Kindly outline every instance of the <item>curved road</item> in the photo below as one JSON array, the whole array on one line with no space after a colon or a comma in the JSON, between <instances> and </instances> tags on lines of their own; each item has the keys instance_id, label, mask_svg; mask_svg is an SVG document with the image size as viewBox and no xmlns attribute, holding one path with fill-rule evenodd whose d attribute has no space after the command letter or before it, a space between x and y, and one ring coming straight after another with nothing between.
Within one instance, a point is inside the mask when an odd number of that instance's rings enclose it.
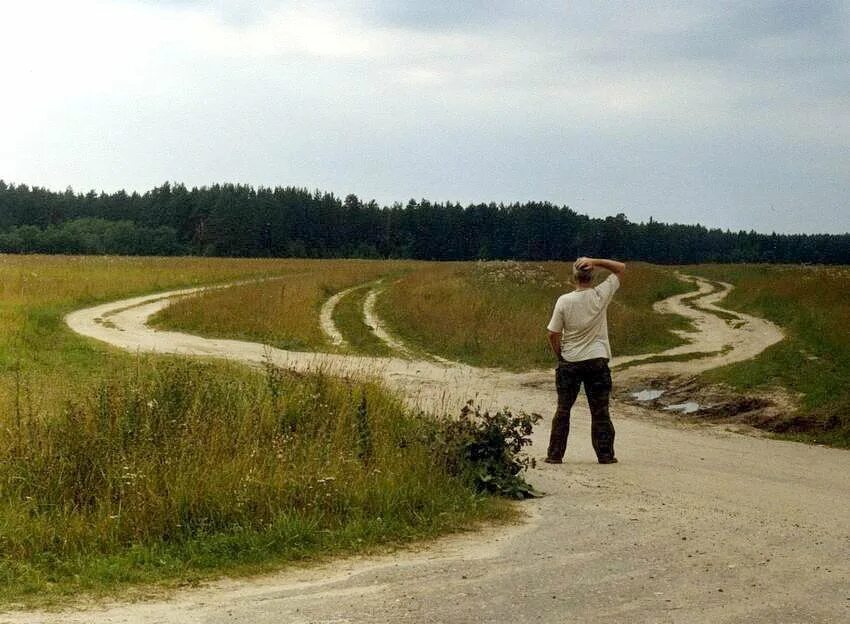
<instances>
[{"instance_id":1,"label":"curved road","mask_svg":"<svg viewBox=\"0 0 850 624\"><path fill-rule=\"evenodd\" d=\"M360 557L246 580L224 580L142 603L105 605L55 613L13 613L0 617L2 622L359 623L604 622L773 623L850 621L850 453L732 433L721 428L663 422L637 406L614 404L619 465L596 465L589 441L589 418L584 400L578 400L565 465L538 465L529 479L549 496L524 503L527 522L441 539L414 550L378 557ZM147 328L144 320L181 292L107 304L68 315L67 322L74 330L125 349L223 357L256 363L268 358L278 364L303 369L321 366L342 374L366 374L381 377L423 406L455 410L466 398L475 397L486 407L503 406L550 415L555 405L550 373L512 374L464 366L399 359L291 353L237 341L207 339ZM695 319L694 352L722 350L729 338L735 343L719 357L750 357L782 336L775 327L761 320L741 317L742 323L726 323L709 312L721 295L700 281L701 294L691 307L673 298L662 305L688 307ZM708 367L717 361L663 363L665 371ZM544 450L549 426L544 425L534 434L536 454ZM653 363L623 372L654 374ZM711 318L750 334L729 333Z\"/></svg>"}]
</instances>

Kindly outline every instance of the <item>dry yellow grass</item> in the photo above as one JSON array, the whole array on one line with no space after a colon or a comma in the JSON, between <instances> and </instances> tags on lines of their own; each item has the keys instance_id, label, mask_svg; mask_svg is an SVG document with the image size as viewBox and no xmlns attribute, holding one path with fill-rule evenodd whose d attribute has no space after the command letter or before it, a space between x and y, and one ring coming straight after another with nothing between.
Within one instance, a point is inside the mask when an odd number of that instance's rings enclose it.
<instances>
[{"instance_id":1,"label":"dry yellow grass","mask_svg":"<svg viewBox=\"0 0 850 624\"><path fill-rule=\"evenodd\" d=\"M3 306L16 305L79 305L168 288L220 282L235 279L259 276L277 275L289 270L288 261L279 259L239 259L187 257L181 258L93 256L0 255L0 302Z\"/></svg>"},{"instance_id":2,"label":"dry yellow grass","mask_svg":"<svg viewBox=\"0 0 850 624\"><path fill-rule=\"evenodd\" d=\"M287 271L287 261L259 259L171 258L80 256L0 255L0 370L3 374L0 386L0 402L9 406L11 389L18 385L40 405L47 407L57 405L105 368L117 357L114 351L70 332L62 321L63 315L73 309L99 302L172 288L225 282L240 279L277 275Z\"/></svg>"},{"instance_id":3,"label":"dry yellow grass","mask_svg":"<svg viewBox=\"0 0 850 624\"><path fill-rule=\"evenodd\" d=\"M331 295L350 286L365 283L410 267L413 263L401 261L345 260L291 260L286 263L286 273L277 279L206 292L180 301L162 311L153 321L158 325L202 335L219 336L257 341L292 350L327 350L331 348L319 326L319 310L323 302Z\"/></svg>"},{"instance_id":4,"label":"dry yellow grass","mask_svg":"<svg viewBox=\"0 0 850 624\"><path fill-rule=\"evenodd\" d=\"M570 290L571 265L567 263L480 262L476 263L435 263L419 267L394 283L380 302L381 313L404 338L424 351L473 364L518 370L548 366L554 361L546 339L546 327L555 301L559 295ZM630 263L621 289L609 310L609 323L613 349L618 354L651 352L679 344L680 340L668 330L683 327L680 317L658 315L651 310L653 302L693 288L676 279L672 269L641 263Z\"/></svg>"},{"instance_id":5,"label":"dry yellow grass","mask_svg":"<svg viewBox=\"0 0 850 624\"><path fill-rule=\"evenodd\" d=\"M393 331L422 351L473 364L519 370L547 366L553 360L544 334L554 300L570 288L570 263L522 263L514 262L438 263L403 261L300 260L287 262L285 275L280 279L213 291L183 300L161 312L155 321L162 326L205 335L248 339L294 350L331 350L317 322L319 307L331 294L349 286L392 275L397 277L379 300L379 311ZM693 287L676 280L673 269L634 262L608 314L613 347L618 354L646 353L674 346L682 341L668 330L685 326L682 318L655 314L651 309L654 302ZM368 353L377 352L354 339L351 346ZM349 321L339 325L344 332L357 333Z\"/></svg>"}]
</instances>

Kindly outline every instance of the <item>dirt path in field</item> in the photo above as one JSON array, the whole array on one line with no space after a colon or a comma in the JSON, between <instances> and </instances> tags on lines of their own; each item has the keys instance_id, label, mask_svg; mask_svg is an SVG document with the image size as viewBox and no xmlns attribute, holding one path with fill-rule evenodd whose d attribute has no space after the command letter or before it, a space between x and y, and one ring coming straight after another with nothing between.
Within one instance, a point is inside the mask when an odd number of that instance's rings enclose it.
<instances>
[{"instance_id":1,"label":"dirt path in field","mask_svg":"<svg viewBox=\"0 0 850 624\"><path fill-rule=\"evenodd\" d=\"M335 346L340 347L348 345L342 334L336 326L333 320L333 313L336 306L340 300L352 292L365 286L357 285L343 290L332 295L322 306L320 310L320 326L323 332L331 343Z\"/></svg>"},{"instance_id":2,"label":"dirt path in field","mask_svg":"<svg viewBox=\"0 0 850 624\"><path fill-rule=\"evenodd\" d=\"M613 404L619 465L598 466L589 443L589 418L583 398L575 408L569 449L563 466L539 465L528 478L548 496L522 504L528 518L523 524L452 536L407 551L379 557L360 557L243 580L224 580L141 603L104 605L59 613L17 613L0 616L2 622L358 623L623 622L741 623L844 622L850 617L850 453L662 420L636 405ZM341 373L377 376L425 407L455 411L466 398L475 397L486 407L505 406L550 415L555 405L551 373L519 374L432 362L284 352L245 342L207 339L147 328L144 320L169 303L161 295L108 304L68 315L67 322L74 330L125 349L222 357L254 363L267 359L302 370L320 366ZM693 335L696 352L732 349L721 355L692 362L664 363L664 371L699 370L722 358L750 356L779 338L778 330L763 321L741 316L740 323L711 321L711 306L718 296L709 284L699 282L700 298L689 302L672 297L664 305L692 316L699 333ZM534 453L545 452L548 422L534 433ZM646 364L646 374L654 374L658 364ZM623 371L635 376L638 367Z\"/></svg>"},{"instance_id":3,"label":"dirt path in field","mask_svg":"<svg viewBox=\"0 0 850 624\"><path fill-rule=\"evenodd\" d=\"M626 364L631 365L618 373L618 379L651 379L655 377L693 375L714 368L752 358L783 338L781 330L770 321L742 313L723 309L717 305L733 288L731 284L717 283L718 288L706 280L695 276L679 275L680 279L697 285L696 291L674 296L656 303L654 307L655 311L665 314L677 314L686 318L692 323L695 331L679 330L674 332L686 340L686 344L653 354L616 357L611 361L612 367L621 367ZM673 360L653 362L637 365L632 363L648 359L680 357L687 355L694 355L686 360Z\"/></svg>"},{"instance_id":4,"label":"dirt path in field","mask_svg":"<svg viewBox=\"0 0 850 624\"><path fill-rule=\"evenodd\" d=\"M378 295L383 291L383 287L377 286L369 291L364 301L363 308L363 322L370 328L377 338L383 342L390 350L399 355L409 359L415 357L412 351L403 342L391 335L379 317L375 309Z\"/></svg>"}]
</instances>

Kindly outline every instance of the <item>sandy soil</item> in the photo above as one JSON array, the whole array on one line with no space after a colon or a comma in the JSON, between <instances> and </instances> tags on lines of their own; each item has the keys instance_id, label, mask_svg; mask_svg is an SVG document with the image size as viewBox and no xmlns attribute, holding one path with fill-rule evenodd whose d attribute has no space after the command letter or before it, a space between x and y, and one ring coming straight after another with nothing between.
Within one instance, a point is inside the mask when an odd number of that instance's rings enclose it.
<instances>
[{"instance_id":1,"label":"sandy soil","mask_svg":"<svg viewBox=\"0 0 850 624\"><path fill-rule=\"evenodd\" d=\"M526 523L454 536L394 555L347 559L307 569L297 568L258 578L221 581L163 598L130 604L110 604L55 613L14 613L0 616L2 622L352 623L357 622L474 623L485 622L741 622L850 622L850 455L845 451L772 440L666 420L637 406L613 404L619 465L596 465L590 444L587 406L582 397L575 409L566 463L557 467L541 463L528 477L547 497L522 504L528 516ZM169 302L160 295L108 304L70 314L66 321L75 331L129 350L211 356L256 363L266 359L301 370L322 367L340 374L364 374L380 377L424 407L455 411L466 398L474 397L486 407L503 406L551 415L555 400L551 372L518 374L431 362L285 352L239 341L213 340L147 328L144 320ZM732 349L707 361L654 364L626 369L629 375L702 370L721 361L749 357L782 337L778 329L762 320L741 316L742 323L728 323L672 297L664 305L693 317L698 331L692 335L696 352L717 350L711 345L730 345ZM534 435L536 454L544 451L549 425L545 422ZM694 303L706 307L723 296L700 282L707 301Z\"/></svg>"}]
</instances>

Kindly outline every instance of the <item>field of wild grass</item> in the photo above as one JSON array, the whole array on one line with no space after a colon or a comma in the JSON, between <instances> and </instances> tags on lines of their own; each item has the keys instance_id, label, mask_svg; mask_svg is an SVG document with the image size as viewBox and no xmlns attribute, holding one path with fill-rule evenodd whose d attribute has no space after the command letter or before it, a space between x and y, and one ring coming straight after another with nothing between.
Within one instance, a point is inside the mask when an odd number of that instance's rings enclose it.
<instances>
[{"instance_id":1,"label":"field of wild grass","mask_svg":"<svg viewBox=\"0 0 850 624\"><path fill-rule=\"evenodd\" d=\"M153 321L156 325L201 335L244 339L269 344L280 348L294 350L327 351L332 349L319 326L319 309L327 298L340 290L403 271L414 263L403 261L347 260L290 260L285 263L287 273L278 279L207 292L184 299L160 312Z\"/></svg>"},{"instance_id":2,"label":"field of wild grass","mask_svg":"<svg viewBox=\"0 0 850 624\"><path fill-rule=\"evenodd\" d=\"M768 390L773 386L783 386L799 397L800 409L787 423L788 432L805 432L806 438L850 447L850 345L850 267L751 265L700 265L685 268L690 272L716 280L731 283L736 287L720 305L769 319L781 327L788 337L751 360L705 373L707 379L726 383L736 388Z\"/></svg>"},{"instance_id":3,"label":"field of wild grass","mask_svg":"<svg viewBox=\"0 0 850 624\"><path fill-rule=\"evenodd\" d=\"M350 349L356 353L375 356L392 356L393 352L384 342L377 337L371 327L366 324L363 313L363 309L366 297L370 291L370 287L366 286L355 290L340 300L333 313L333 322L344 337Z\"/></svg>"},{"instance_id":4,"label":"field of wild grass","mask_svg":"<svg viewBox=\"0 0 850 624\"><path fill-rule=\"evenodd\" d=\"M429 265L426 269L411 271L393 283L379 301L379 312L392 328L408 342L422 350L475 365L496 367L512 370L524 370L552 366L553 359L546 337L546 330L556 298L571 289L571 263L480 262L476 263L444 263ZM684 327L682 317L658 315L651 310L654 302L693 288L676 279L671 269L643 263L629 263L622 285L609 309L609 332L614 353L619 355L652 352L675 346L682 341L668 330Z\"/></svg>"},{"instance_id":5,"label":"field of wild grass","mask_svg":"<svg viewBox=\"0 0 850 624\"><path fill-rule=\"evenodd\" d=\"M318 375L288 375L274 369L257 371L222 363L194 363L172 358L135 357L72 334L61 319L66 312L86 305L171 288L259 277L287 276L304 270L297 261L149 258L0 256L0 406L0 602L49 600L65 593L112 591L131 582L181 582L223 572L255 571L284 561L355 551L432 535L507 513L505 506L477 493L467 478L449 472L432 446L427 420L413 416L381 388L331 380ZM336 279L326 266L326 280Z\"/></svg>"},{"instance_id":6,"label":"field of wild grass","mask_svg":"<svg viewBox=\"0 0 850 624\"><path fill-rule=\"evenodd\" d=\"M473 262L451 263L424 262L327 260L323 261L292 261L293 270L281 279L242 285L189 297L162 311L154 321L160 326L205 335L247 339L295 350L333 350L319 328L318 309L331 294L353 285L363 284L382 278L387 287L378 299L378 311L391 330L419 351L477 365L523 370L545 367L552 363L545 330L556 298L572 288L570 263ZM681 340L668 330L685 326L681 317L654 314L652 303L693 287L676 279L671 269L642 263L632 263L609 312L609 329L614 350L619 354L652 352L680 344ZM362 305L368 289L352 291L339 302L333 318L354 352L372 355L390 355L362 321Z\"/></svg>"},{"instance_id":7,"label":"field of wild grass","mask_svg":"<svg viewBox=\"0 0 850 624\"><path fill-rule=\"evenodd\" d=\"M428 421L413 415L381 388L329 379L321 375L296 376L269 369L264 375L238 367L173 359L141 360L110 372L98 384L54 413L32 411L25 400L0 430L0 528L0 600L107 588L132 582L189 579L247 566L254 571L270 564L337 553L353 552L433 535L506 513L505 507L477 494L466 481L449 473L428 441Z\"/></svg>"},{"instance_id":8,"label":"field of wild grass","mask_svg":"<svg viewBox=\"0 0 850 624\"><path fill-rule=\"evenodd\" d=\"M87 305L172 288L226 282L238 279L276 275L286 272L286 264L279 260L231 260L225 259L68 256L20 256L0 255L0 371L5 375L5 391L0 383L0 399L8 397L9 377L17 369L23 378L38 386L38 399L47 406L59 405L64 397L75 392L86 380L97 376L110 360L120 356L72 333L65 326L61 318L69 311Z\"/></svg>"}]
</instances>

